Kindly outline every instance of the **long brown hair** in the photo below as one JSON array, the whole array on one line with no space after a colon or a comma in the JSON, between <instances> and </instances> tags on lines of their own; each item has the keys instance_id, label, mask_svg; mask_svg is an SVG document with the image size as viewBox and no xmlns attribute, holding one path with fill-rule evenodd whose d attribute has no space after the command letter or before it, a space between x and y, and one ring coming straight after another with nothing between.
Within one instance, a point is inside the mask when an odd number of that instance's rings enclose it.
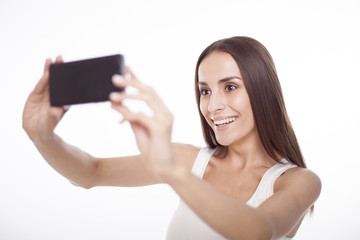
<instances>
[{"instance_id":1,"label":"long brown hair","mask_svg":"<svg viewBox=\"0 0 360 240\"><path fill-rule=\"evenodd\" d=\"M217 141L214 133L212 129L207 123L200 110L200 93L198 87L198 71L200 64L205 57L214 51L221 51L229 53L236 62L242 76L250 101L253 112L255 124L258 130L259 136L264 148L269 156L279 162L283 157L300 167L306 167L299 145L291 124L286 110L282 92L273 60L270 54L262 44L256 40L248 37L231 37L214 42L203 51L199 57L197 62L195 76L195 90L198 109L200 116L204 138L207 144L210 148L221 147L223 153L227 153L227 148L220 145Z\"/></svg>"}]
</instances>

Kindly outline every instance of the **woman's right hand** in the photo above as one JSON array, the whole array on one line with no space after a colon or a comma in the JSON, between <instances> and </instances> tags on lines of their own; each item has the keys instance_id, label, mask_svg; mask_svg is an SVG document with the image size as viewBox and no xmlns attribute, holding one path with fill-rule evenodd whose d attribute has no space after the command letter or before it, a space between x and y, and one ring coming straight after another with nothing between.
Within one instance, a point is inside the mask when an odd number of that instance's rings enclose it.
<instances>
[{"instance_id":1,"label":"woman's right hand","mask_svg":"<svg viewBox=\"0 0 360 240\"><path fill-rule=\"evenodd\" d=\"M25 104L23 115L23 127L27 134L33 141L38 140L44 140L48 139L53 136L54 130L56 126L66 112L63 107L54 107L50 106L49 95L49 68L52 63L52 59L47 59L45 64L44 71L43 75L40 80L37 84L34 89L30 94ZM58 56L55 62L59 63L63 62L62 57Z\"/></svg>"}]
</instances>

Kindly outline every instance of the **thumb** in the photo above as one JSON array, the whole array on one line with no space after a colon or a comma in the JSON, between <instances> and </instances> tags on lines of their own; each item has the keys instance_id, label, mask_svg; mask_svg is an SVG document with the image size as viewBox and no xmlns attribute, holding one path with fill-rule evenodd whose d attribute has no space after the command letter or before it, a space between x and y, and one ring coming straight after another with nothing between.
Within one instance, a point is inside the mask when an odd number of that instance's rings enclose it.
<instances>
[{"instance_id":1,"label":"thumb","mask_svg":"<svg viewBox=\"0 0 360 240\"><path fill-rule=\"evenodd\" d=\"M130 124L135 136L137 144L139 149L143 154L147 154L149 149L148 149L150 142L150 137L151 137L149 132L148 129L139 123L135 122L131 122Z\"/></svg>"},{"instance_id":2,"label":"thumb","mask_svg":"<svg viewBox=\"0 0 360 240\"><path fill-rule=\"evenodd\" d=\"M68 110L70 108L62 107L51 107L50 110L50 115L57 119L59 121Z\"/></svg>"}]
</instances>

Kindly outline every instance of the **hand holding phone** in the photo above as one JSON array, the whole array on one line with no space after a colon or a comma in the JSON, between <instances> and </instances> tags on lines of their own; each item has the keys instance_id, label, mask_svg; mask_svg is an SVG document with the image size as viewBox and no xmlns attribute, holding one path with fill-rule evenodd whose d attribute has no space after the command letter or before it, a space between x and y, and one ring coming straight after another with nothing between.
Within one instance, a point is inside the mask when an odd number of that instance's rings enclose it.
<instances>
[{"instance_id":1,"label":"hand holding phone","mask_svg":"<svg viewBox=\"0 0 360 240\"><path fill-rule=\"evenodd\" d=\"M118 54L109 56L83 60L64 63L55 63L50 66L50 77L49 81L50 101L51 106L60 106L105 101L109 100L109 93L116 91L122 91L125 89L118 88L113 85L111 79L114 74L124 75L125 73L124 59L123 55Z\"/></svg>"}]
</instances>

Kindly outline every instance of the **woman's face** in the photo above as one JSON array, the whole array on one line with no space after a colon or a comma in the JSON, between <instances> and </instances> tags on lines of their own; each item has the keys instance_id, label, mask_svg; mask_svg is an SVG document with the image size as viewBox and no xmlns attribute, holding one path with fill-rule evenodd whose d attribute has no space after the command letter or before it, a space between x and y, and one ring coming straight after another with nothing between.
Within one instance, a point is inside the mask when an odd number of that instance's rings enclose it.
<instances>
[{"instance_id":1,"label":"woman's face","mask_svg":"<svg viewBox=\"0 0 360 240\"><path fill-rule=\"evenodd\" d=\"M252 137L257 136L257 132L254 121L253 114L248 95L239 69L235 61L231 55L225 52L219 51L214 51L204 58L199 66L198 75L198 86L200 93L200 110L207 122L214 132L218 143L224 146L228 146L234 143L242 142Z\"/></svg>"}]
</instances>

